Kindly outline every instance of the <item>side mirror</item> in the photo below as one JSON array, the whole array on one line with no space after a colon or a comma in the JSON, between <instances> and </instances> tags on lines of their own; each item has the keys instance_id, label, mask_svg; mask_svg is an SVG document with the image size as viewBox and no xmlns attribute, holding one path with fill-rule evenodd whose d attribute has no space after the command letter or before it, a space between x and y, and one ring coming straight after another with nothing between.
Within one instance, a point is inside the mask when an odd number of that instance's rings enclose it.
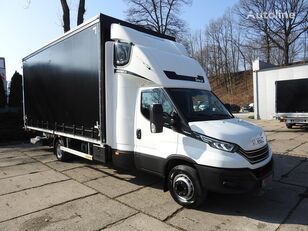
<instances>
[{"instance_id":1,"label":"side mirror","mask_svg":"<svg viewBox=\"0 0 308 231\"><path fill-rule=\"evenodd\" d=\"M161 133L163 130L163 109L161 104L152 104L150 108L150 125L151 133Z\"/></svg>"},{"instance_id":2,"label":"side mirror","mask_svg":"<svg viewBox=\"0 0 308 231\"><path fill-rule=\"evenodd\" d=\"M227 103L228 104L224 104L226 108L230 113L231 111L231 105Z\"/></svg>"},{"instance_id":3,"label":"side mirror","mask_svg":"<svg viewBox=\"0 0 308 231\"><path fill-rule=\"evenodd\" d=\"M173 130L177 130L179 128L180 124L180 118L176 112L172 112L171 117L171 125L173 129Z\"/></svg>"}]
</instances>

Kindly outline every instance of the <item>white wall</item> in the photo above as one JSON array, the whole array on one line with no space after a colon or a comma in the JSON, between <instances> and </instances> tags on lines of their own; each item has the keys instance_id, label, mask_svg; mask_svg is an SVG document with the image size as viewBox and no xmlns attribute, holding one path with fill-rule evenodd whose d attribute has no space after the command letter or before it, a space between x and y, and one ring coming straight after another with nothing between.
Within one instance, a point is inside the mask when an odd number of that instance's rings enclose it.
<instances>
[{"instance_id":1,"label":"white wall","mask_svg":"<svg viewBox=\"0 0 308 231\"><path fill-rule=\"evenodd\" d=\"M4 88L6 95L7 93L7 87L6 74L5 63L5 59L2 57L0 57L0 81L2 78L3 82Z\"/></svg>"},{"instance_id":2,"label":"white wall","mask_svg":"<svg viewBox=\"0 0 308 231\"><path fill-rule=\"evenodd\" d=\"M308 78L308 64L304 65L297 65L286 67L277 67L260 70L259 67L262 66L258 64L259 60L256 60L253 64L255 68L252 69L254 70L253 74L254 94L255 118L260 119L266 119L270 120L276 115L275 110L275 94L276 96L275 82L279 80L284 80L299 79Z\"/></svg>"}]
</instances>

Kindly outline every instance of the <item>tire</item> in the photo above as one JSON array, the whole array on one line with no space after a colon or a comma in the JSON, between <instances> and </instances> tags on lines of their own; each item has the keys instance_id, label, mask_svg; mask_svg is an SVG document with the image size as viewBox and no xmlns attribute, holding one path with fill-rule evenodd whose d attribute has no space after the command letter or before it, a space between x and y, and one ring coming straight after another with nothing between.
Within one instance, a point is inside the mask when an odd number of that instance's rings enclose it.
<instances>
[{"instance_id":1,"label":"tire","mask_svg":"<svg viewBox=\"0 0 308 231\"><path fill-rule=\"evenodd\" d=\"M59 138L55 141L54 148L54 153L56 156L56 157L59 161L63 161L64 162L69 160L70 159L70 155L59 148L62 146L64 146L64 143L62 139L60 138Z\"/></svg>"},{"instance_id":2,"label":"tire","mask_svg":"<svg viewBox=\"0 0 308 231\"><path fill-rule=\"evenodd\" d=\"M173 168L169 173L168 178L168 187L171 195L176 202L181 205L188 208L195 208L202 204L206 196L206 192L202 189L197 175L197 171L193 168L189 166L185 165L178 165Z\"/></svg>"},{"instance_id":3,"label":"tire","mask_svg":"<svg viewBox=\"0 0 308 231\"><path fill-rule=\"evenodd\" d=\"M294 124L289 123L286 123L286 126L288 129L292 129L293 125Z\"/></svg>"}]
</instances>

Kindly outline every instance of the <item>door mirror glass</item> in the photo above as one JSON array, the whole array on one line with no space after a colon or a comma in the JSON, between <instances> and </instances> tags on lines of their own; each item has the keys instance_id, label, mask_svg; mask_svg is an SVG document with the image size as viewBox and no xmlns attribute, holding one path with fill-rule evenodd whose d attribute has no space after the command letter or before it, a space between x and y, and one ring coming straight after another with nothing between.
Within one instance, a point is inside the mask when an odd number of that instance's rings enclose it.
<instances>
[{"instance_id":1,"label":"door mirror glass","mask_svg":"<svg viewBox=\"0 0 308 231\"><path fill-rule=\"evenodd\" d=\"M231 105L227 103L225 104L224 105L229 112L231 112Z\"/></svg>"},{"instance_id":2,"label":"door mirror glass","mask_svg":"<svg viewBox=\"0 0 308 231\"><path fill-rule=\"evenodd\" d=\"M176 112L172 112L171 115L171 125L174 130L178 130L180 126L180 118Z\"/></svg>"},{"instance_id":3,"label":"door mirror glass","mask_svg":"<svg viewBox=\"0 0 308 231\"><path fill-rule=\"evenodd\" d=\"M163 108L161 104L152 104L150 107L150 125L151 133L161 133L163 130Z\"/></svg>"}]
</instances>

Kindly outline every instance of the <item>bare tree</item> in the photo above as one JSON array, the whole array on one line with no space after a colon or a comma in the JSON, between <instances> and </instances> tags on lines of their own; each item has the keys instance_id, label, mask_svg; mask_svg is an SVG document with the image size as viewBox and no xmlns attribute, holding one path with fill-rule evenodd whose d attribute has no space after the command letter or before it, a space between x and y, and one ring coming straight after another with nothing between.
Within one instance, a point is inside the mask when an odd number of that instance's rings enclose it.
<instances>
[{"instance_id":1,"label":"bare tree","mask_svg":"<svg viewBox=\"0 0 308 231\"><path fill-rule=\"evenodd\" d=\"M61 2L62 9L63 13L63 26L64 32L66 32L70 30L70 10L69 8L66 0L60 0Z\"/></svg>"},{"instance_id":2,"label":"bare tree","mask_svg":"<svg viewBox=\"0 0 308 231\"><path fill-rule=\"evenodd\" d=\"M80 0L79 3L78 11L77 20L77 25L78 25L82 24L84 20L85 8L85 0Z\"/></svg>"},{"instance_id":3,"label":"bare tree","mask_svg":"<svg viewBox=\"0 0 308 231\"><path fill-rule=\"evenodd\" d=\"M70 10L68 5L67 0L60 0L62 8L63 14L62 21L63 19L63 26L64 32L66 32L70 30ZM77 25L78 25L82 24L84 20L85 8L85 0L79 0L78 12L77 19Z\"/></svg>"},{"instance_id":4,"label":"bare tree","mask_svg":"<svg viewBox=\"0 0 308 231\"><path fill-rule=\"evenodd\" d=\"M247 32L235 21L233 13L230 8L222 17L210 22L202 34L201 31L196 31L194 35L191 35L190 39L191 55L198 60L205 70L210 78L214 77L218 84L225 86L228 92L232 93L232 86L234 82L234 73L244 70L251 69L251 64L256 58L260 56L259 47L255 46L255 43L250 40L247 40L244 35Z\"/></svg>"},{"instance_id":5,"label":"bare tree","mask_svg":"<svg viewBox=\"0 0 308 231\"><path fill-rule=\"evenodd\" d=\"M247 70L252 69L252 62L258 58L264 59L262 57L261 49L260 51L259 46L259 41L251 40L246 40L248 41L243 41L243 43L241 44L239 44L242 56L244 70Z\"/></svg>"},{"instance_id":6,"label":"bare tree","mask_svg":"<svg viewBox=\"0 0 308 231\"><path fill-rule=\"evenodd\" d=\"M209 76L214 76L221 79L226 87L228 91L231 91L231 87L233 80L233 75L241 69L246 69L246 62L247 58L242 48L241 31L237 24L233 21L231 10L230 10L225 13L223 17L216 20L210 22L205 32L205 39L207 42L205 53L207 57L208 63L207 67Z\"/></svg>"},{"instance_id":7,"label":"bare tree","mask_svg":"<svg viewBox=\"0 0 308 231\"><path fill-rule=\"evenodd\" d=\"M191 4L192 0L125 0L128 2L129 8L126 12L127 20L133 23L140 25L157 32L173 36L178 36L182 32L186 32L186 25L184 21L180 17L181 10L183 6Z\"/></svg>"},{"instance_id":8,"label":"bare tree","mask_svg":"<svg viewBox=\"0 0 308 231\"><path fill-rule=\"evenodd\" d=\"M269 61L270 50L273 45L283 52L283 62L287 66L294 57L289 56L295 54L291 49L292 45L307 31L308 11L308 5L307 0L240 0L237 10L238 14L241 16L243 25L248 29L255 32L257 34L261 34L262 41L266 44L267 50L267 60Z\"/></svg>"}]
</instances>

